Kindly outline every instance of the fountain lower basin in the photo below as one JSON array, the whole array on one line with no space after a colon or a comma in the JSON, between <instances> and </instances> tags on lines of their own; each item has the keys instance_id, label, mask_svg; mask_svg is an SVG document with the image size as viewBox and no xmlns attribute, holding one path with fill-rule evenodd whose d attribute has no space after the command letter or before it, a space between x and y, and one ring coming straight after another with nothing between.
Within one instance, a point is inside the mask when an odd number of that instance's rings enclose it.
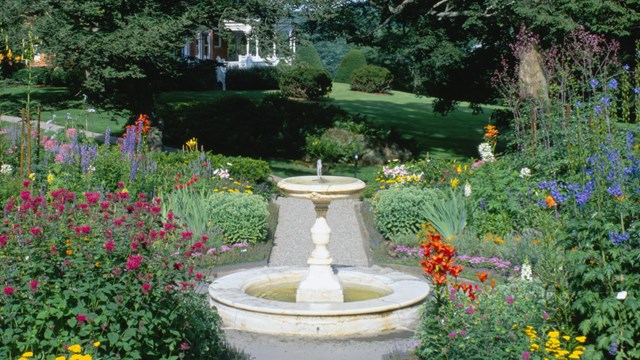
<instances>
[{"instance_id":1,"label":"fountain lower basin","mask_svg":"<svg viewBox=\"0 0 640 360\"><path fill-rule=\"evenodd\" d=\"M353 286L367 288L375 292L379 292L381 296L369 300L345 302L286 302L266 299L252 296L247 293L257 286L279 286L283 284L300 282L308 273L308 268L273 267L248 270L225 276L213 282L209 287L210 303L217 308L225 326L240 330L281 335L334 336L378 334L385 331L414 328L418 315L419 306L428 295L431 288L426 282L414 276L377 267L369 268L339 268L336 275L346 288Z\"/></svg>"}]
</instances>

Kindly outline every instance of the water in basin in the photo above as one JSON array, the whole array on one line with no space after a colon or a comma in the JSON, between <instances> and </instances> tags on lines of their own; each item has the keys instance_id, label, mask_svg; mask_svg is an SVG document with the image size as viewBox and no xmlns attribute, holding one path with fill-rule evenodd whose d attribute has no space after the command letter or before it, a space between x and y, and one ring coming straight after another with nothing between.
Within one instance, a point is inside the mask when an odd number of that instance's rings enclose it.
<instances>
[{"instance_id":1,"label":"water in basin","mask_svg":"<svg viewBox=\"0 0 640 360\"><path fill-rule=\"evenodd\" d=\"M245 293L252 296L275 301L295 303L297 289L299 282L260 283L251 285L245 289ZM350 283L343 283L344 302L352 302L369 300L378 298L389 295L392 291L388 289L373 287Z\"/></svg>"}]
</instances>

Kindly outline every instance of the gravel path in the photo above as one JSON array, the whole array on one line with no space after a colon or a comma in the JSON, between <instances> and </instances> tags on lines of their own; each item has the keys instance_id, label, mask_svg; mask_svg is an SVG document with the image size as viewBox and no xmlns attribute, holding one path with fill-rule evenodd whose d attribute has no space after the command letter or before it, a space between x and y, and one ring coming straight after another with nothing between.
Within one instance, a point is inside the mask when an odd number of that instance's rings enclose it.
<instances>
[{"instance_id":1,"label":"gravel path","mask_svg":"<svg viewBox=\"0 0 640 360\"><path fill-rule=\"evenodd\" d=\"M278 226L274 238L274 244L268 266L307 266L306 262L313 249L311 238L310 229L315 221L315 213L311 201L307 200L291 198L278 198L279 212ZM360 218L360 202L356 200L332 201L327 214L327 221L331 231L331 241L328 248L334 260L332 265L339 266L369 266L369 262L365 248L365 238L363 234L362 220Z\"/></svg>"}]
</instances>

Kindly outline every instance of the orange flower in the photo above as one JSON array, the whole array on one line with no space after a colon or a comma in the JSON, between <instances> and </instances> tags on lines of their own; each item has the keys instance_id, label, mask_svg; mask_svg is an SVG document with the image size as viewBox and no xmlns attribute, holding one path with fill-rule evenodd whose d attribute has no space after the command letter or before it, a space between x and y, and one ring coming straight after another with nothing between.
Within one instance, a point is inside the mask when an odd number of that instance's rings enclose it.
<instances>
[{"instance_id":1,"label":"orange flower","mask_svg":"<svg viewBox=\"0 0 640 360\"><path fill-rule=\"evenodd\" d=\"M488 274L485 272L479 272L481 273L476 273L475 276L483 283L487 280Z\"/></svg>"},{"instance_id":2,"label":"orange flower","mask_svg":"<svg viewBox=\"0 0 640 360\"><path fill-rule=\"evenodd\" d=\"M495 288L496 283L495 280L496 279L492 279L490 284L492 289Z\"/></svg>"},{"instance_id":3,"label":"orange flower","mask_svg":"<svg viewBox=\"0 0 640 360\"><path fill-rule=\"evenodd\" d=\"M485 131L484 137L487 139L490 139L498 135L499 133L495 126L492 125L488 125L484 127Z\"/></svg>"},{"instance_id":4,"label":"orange flower","mask_svg":"<svg viewBox=\"0 0 640 360\"><path fill-rule=\"evenodd\" d=\"M553 197L550 195L546 197L545 198L546 203L549 208L557 206L557 204Z\"/></svg>"}]
</instances>

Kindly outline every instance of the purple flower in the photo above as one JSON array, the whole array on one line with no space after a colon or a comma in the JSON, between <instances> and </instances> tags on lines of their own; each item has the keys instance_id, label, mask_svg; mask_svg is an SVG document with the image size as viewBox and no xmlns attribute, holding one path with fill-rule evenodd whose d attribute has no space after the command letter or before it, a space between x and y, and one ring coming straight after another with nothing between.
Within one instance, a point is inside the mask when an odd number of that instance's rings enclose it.
<instances>
[{"instance_id":1,"label":"purple flower","mask_svg":"<svg viewBox=\"0 0 640 360\"><path fill-rule=\"evenodd\" d=\"M515 299L511 296L507 296L505 299L506 303L509 305L513 304L515 301Z\"/></svg>"},{"instance_id":2,"label":"purple flower","mask_svg":"<svg viewBox=\"0 0 640 360\"><path fill-rule=\"evenodd\" d=\"M542 316L545 320L549 318L549 314L547 312L543 312L543 315Z\"/></svg>"},{"instance_id":3,"label":"purple flower","mask_svg":"<svg viewBox=\"0 0 640 360\"><path fill-rule=\"evenodd\" d=\"M601 115L602 113L602 106L598 105L597 105L593 107L595 108L594 109L595 115Z\"/></svg>"},{"instance_id":4,"label":"purple flower","mask_svg":"<svg viewBox=\"0 0 640 360\"><path fill-rule=\"evenodd\" d=\"M593 90L594 89L599 85L599 81L596 79L592 79L590 82L590 86Z\"/></svg>"},{"instance_id":5,"label":"purple flower","mask_svg":"<svg viewBox=\"0 0 640 360\"><path fill-rule=\"evenodd\" d=\"M448 336L453 339L454 338L458 335L457 334L456 332L450 332Z\"/></svg>"},{"instance_id":6,"label":"purple flower","mask_svg":"<svg viewBox=\"0 0 640 360\"><path fill-rule=\"evenodd\" d=\"M463 329L464 330L460 330L458 333L459 336L465 336L467 335L467 331Z\"/></svg>"},{"instance_id":7,"label":"purple flower","mask_svg":"<svg viewBox=\"0 0 640 360\"><path fill-rule=\"evenodd\" d=\"M634 142L634 133L631 131L627 131L626 134L626 146L627 150L631 150L633 148Z\"/></svg>"},{"instance_id":8,"label":"purple flower","mask_svg":"<svg viewBox=\"0 0 640 360\"><path fill-rule=\"evenodd\" d=\"M470 315L474 313L474 308L471 306L469 306L469 307L465 309L465 313Z\"/></svg>"},{"instance_id":9,"label":"purple flower","mask_svg":"<svg viewBox=\"0 0 640 360\"><path fill-rule=\"evenodd\" d=\"M609 234L610 239L613 244L617 246L625 242L629 239L630 235L628 232L624 233L620 233L612 231Z\"/></svg>"},{"instance_id":10,"label":"purple flower","mask_svg":"<svg viewBox=\"0 0 640 360\"><path fill-rule=\"evenodd\" d=\"M600 103L605 107L609 107L611 102L609 97L606 97L604 96L599 99Z\"/></svg>"},{"instance_id":11,"label":"purple flower","mask_svg":"<svg viewBox=\"0 0 640 360\"><path fill-rule=\"evenodd\" d=\"M615 356L617 353L617 342L614 340L613 340L610 345L609 352L610 355Z\"/></svg>"},{"instance_id":12,"label":"purple flower","mask_svg":"<svg viewBox=\"0 0 640 360\"><path fill-rule=\"evenodd\" d=\"M635 94L636 94L640 93L640 87L637 87L633 89L634 93Z\"/></svg>"},{"instance_id":13,"label":"purple flower","mask_svg":"<svg viewBox=\"0 0 640 360\"><path fill-rule=\"evenodd\" d=\"M612 78L608 83L608 87L615 90L618 86L618 83L616 79L614 78Z\"/></svg>"},{"instance_id":14,"label":"purple flower","mask_svg":"<svg viewBox=\"0 0 640 360\"><path fill-rule=\"evenodd\" d=\"M615 184L607 189L607 192L612 195L617 197L621 197L623 196L623 192L619 184L615 183Z\"/></svg>"},{"instance_id":15,"label":"purple flower","mask_svg":"<svg viewBox=\"0 0 640 360\"><path fill-rule=\"evenodd\" d=\"M630 68L628 64L624 64L623 67L623 68L625 71L629 71Z\"/></svg>"},{"instance_id":16,"label":"purple flower","mask_svg":"<svg viewBox=\"0 0 640 360\"><path fill-rule=\"evenodd\" d=\"M531 354L527 351L523 351L521 354L521 359L524 360L530 360L531 358Z\"/></svg>"},{"instance_id":17,"label":"purple flower","mask_svg":"<svg viewBox=\"0 0 640 360\"><path fill-rule=\"evenodd\" d=\"M576 107L581 107L582 106L582 102L578 100L576 103Z\"/></svg>"}]
</instances>

